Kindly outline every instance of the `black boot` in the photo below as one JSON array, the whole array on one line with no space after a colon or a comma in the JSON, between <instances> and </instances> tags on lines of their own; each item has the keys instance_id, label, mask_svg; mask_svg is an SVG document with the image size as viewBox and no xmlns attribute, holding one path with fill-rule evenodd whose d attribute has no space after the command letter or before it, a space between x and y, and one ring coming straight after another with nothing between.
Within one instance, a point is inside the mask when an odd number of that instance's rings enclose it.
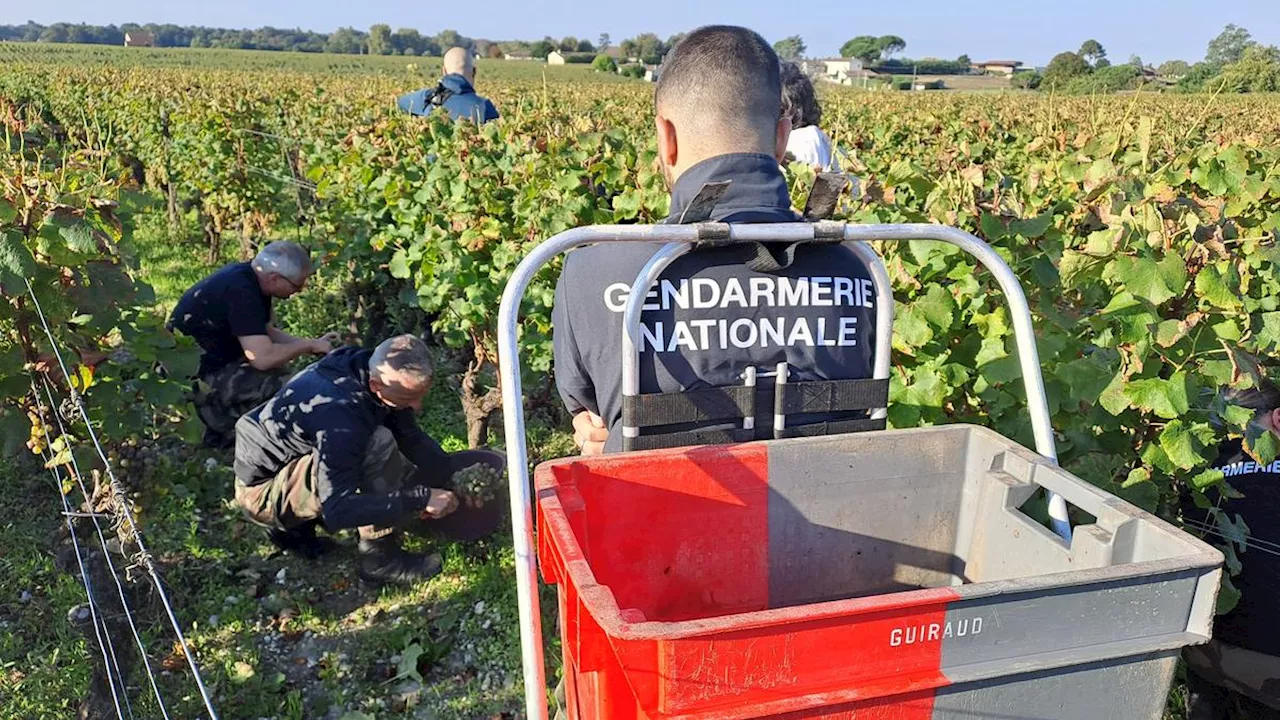
<instances>
[{"instance_id":1,"label":"black boot","mask_svg":"<svg viewBox=\"0 0 1280 720\"><path fill-rule=\"evenodd\" d=\"M374 539L360 539L359 546L358 575L364 582L377 586L389 583L410 583L427 580L439 574L442 569L442 561L438 554L423 555L406 552L400 546L400 534L394 533L385 537Z\"/></svg>"},{"instance_id":2,"label":"black boot","mask_svg":"<svg viewBox=\"0 0 1280 720\"><path fill-rule=\"evenodd\" d=\"M316 536L316 530L318 523L313 522L290 530L282 530L274 528L267 528L267 538L280 550L293 553L301 557L309 559L316 559L329 550L333 546L333 542L330 538Z\"/></svg>"}]
</instances>

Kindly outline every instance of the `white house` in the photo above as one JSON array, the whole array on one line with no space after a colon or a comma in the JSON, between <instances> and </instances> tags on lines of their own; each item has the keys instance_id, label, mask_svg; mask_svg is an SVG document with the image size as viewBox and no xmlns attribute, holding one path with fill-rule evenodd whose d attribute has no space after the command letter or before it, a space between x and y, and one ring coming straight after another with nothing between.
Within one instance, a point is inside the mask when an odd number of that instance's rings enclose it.
<instances>
[{"instance_id":1,"label":"white house","mask_svg":"<svg viewBox=\"0 0 1280 720\"><path fill-rule=\"evenodd\" d=\"M976 63L972 66L976 69L989 74L1010 76L1023 66L1022 61L998 60Z\"/></svg>"},{"instance_id":2,"label":"white house","mask_svg":"<svg viewBox=\"0 0 1280 720\"><path fill-rule=\"evenodd\" d=\"M566 59L564 55L557 50L554 50L548 54L546 61L548 65L562 65L566 64Z\"/></svg>"},{"instance_id":3,"label":"white house","mask_svg":"<svg viewBox=\"0 0 1280 720\"><path fill-rule=\"evenodd\" d=\"M862 61L857 58L827 58L814 61L806 61L802 67L805 71L830 82L841 84L852 84L855 80L859 80L868 74Z\"/></svg>"},{"instance_id":4,"label":"white house","mask_svg":"<svg viewBox=\"0 0 1280 720\"><path fill-rule=\"evenodd\" d=\"M134 30L125 34L124 43L125 47L154 47L154 36L150 32L143 30Z\"/></svg>"}]
</instances>

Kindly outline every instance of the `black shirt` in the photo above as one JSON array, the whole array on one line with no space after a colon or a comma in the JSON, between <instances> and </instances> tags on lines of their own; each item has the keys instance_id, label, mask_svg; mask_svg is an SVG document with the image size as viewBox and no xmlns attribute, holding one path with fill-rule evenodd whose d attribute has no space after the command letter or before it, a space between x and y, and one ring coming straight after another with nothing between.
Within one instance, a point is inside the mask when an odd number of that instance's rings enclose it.
<instances>
[{"instance_id":1,"label":"black shirt","mask_svg":"<svg viewBox=\"0 0 1280 720\"><path fill-rule=\"evenodd\" d=\"M682 392L705 387L743 384L740 375L749 364L770 372L781 361L789 362L793 381L870 378L874 339L874 293L869 271L849 248L837 245L800 245L789 264L774 272L753 271L745 264L756 248L734 247L697 250L674 261L656 282L642 319L641 392ZM610 430L606 451L620 450L622 316L631 283L662 243L609 243L577 249L567 254L557 288L553 311L554 367L560 396L571 414L588 408L602 417ZM753 154L731 154L707 159L684 172L672 192L672 218L679 218L706 182L732 180L709 219L729 223L798 222L790 203L786 180L773 157ZM761 378L762 387L773 380Z\"/></svg>"},{"instance_id":2,"label":"black shirt","mask_svg":"<svg viewBox=\"0 0 1280 720\"><path fill-rule=\"evenodd\" d=\"M1249 527L1251 548L1239 555L1243 568L1231 581L1241 593L1241 599L1232 611L1216 619L1214 637L1226 643L1269 655L1280 655L1280 627L1276 615L1280 607L1280 558L1271 551L1280 540L1280 460L1262 467L1244 451L1240 439L1222 444L1220 455L1212 466L1224 473L1226 483L1243 494L1243 498L1227 499L1212 491L1209 496L1234 521L1238 514ZM1187 501L1184 505L1184 517L1213 525L1213 518ZM1221 538L1210 535L1207 539L1221 544ZM1195 534L1201 534L1196 527L1188 527Z\"/></svg>"},{"instance_id":3,"label":"black shirt","mask_svg":"<svg viewBox=\"0 0 1280 720\"><path fill-rule=\"evenodd\" d=\"M272 315L272 299L262 292L257 276L250 263L234 263L226 266L197 283L182 296L172 313L172 326L194 339L203 351L198 374L205 377L228 365L245 361L239 337L267 335Z\"/></svg>"},{"instance_id":4,"label":"black shirt","mask_svg":"<svg viewBox=\"0 0 1280 720\"><path fill-rule=\"evenodd\" d=\"M369 525L391 525L400 519L403 511L398 495L364 493L360 492L363 457L372 434L380 425L389 428L396 437L398 447L418 468L427 485L439 486L449 477L450 461L438 444L417 427L412 410L394 410L384 405L369 389L368 363L373 351L356 348L340 348L298 374L276 396L240 419L236 426L235 476L249 487L271 480L289 463L317 451L317 492L322 508L323 522L331 530Z\"/></svg>"}]
</instances>

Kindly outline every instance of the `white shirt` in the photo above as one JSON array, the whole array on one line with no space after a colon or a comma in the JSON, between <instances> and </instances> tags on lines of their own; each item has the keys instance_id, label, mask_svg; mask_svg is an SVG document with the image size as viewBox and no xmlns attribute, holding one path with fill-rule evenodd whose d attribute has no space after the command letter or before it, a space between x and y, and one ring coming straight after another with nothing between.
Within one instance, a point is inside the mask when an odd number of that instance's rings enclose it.
<instances>
[{"instance_id":1,"label":"white shirt","mask_svg":"<svg viewBox=\"0 0 1280 720\"><path fill-rule=\"evenodd\" d=\"M812 166L818 166L824 170L834 170L831 140L816 124L793 130L790 135L787 146L787 151L799 162Z\"/></svg>"}]
</instances>

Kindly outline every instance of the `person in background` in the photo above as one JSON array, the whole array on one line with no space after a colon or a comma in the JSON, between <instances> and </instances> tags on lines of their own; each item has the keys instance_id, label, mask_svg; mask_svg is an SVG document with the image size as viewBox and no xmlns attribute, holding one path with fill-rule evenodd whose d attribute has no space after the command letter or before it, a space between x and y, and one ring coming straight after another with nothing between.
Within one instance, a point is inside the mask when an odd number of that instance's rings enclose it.
<instances>
[{"instance_id":1,"label":"person in background","mask_svg":"<svg viewBox=\"0 0 1280 720\"><path fill-rule=\"evenodd\" d=\"M834 158L832 141L820 127L822 113L812 81L795 62L783 62L781 68L783 115L790 118L792 126L786 149L788 155L795 161L810 165L820 172L831 171L837 169Z\"/></svg>"},{"instance_id":2,"label":"person in background","mask_svg":"<svg viewBox=\"0 0 1280 720\"><path fill-rule=\"evenodd\" d=\"M437 107L444 107L453 119L467 118L478 124L498 119L499 113L491 101L475 93L474 85L476 72L474 57L466 48L454 47L446 52L443 59L443 77L436 87L407 93L398 99L399 109L414 115L423 116L431 114Z\"/></svg>"},{"instance_id":3,"label":"person in background","mask_svg":"<svg viewBox=\"0 0 1280 720\"><path fill-rule=\"evenodd\" d=\"M1185 649L1184 658L1187 664L1188 720L1227 720L1233 714L1253 720L1280 720L1280 624L1275 621L1280 607L1280 555L1267 551L1268 544L1280 542L1280 462L1261 466L1246 453L1239 438L1222 443L1214 468L1224 472L1224 481L1244 497L1229 497L1213 489L1207 495L1216 508L1208 511L1195 506L1187 497L1183 507L1183 518L1190 533L1222 536L1216 520L1221 512L1231 520L1241 515L1250 528L1252 547L1242 555L1243 570L1231 580L1241 594L1240 602L1228 613L1217 618L1210 643ZM1280 436L1280 388L1262 379L1252 389L1223 391L1225 403L1253 410L1255 428Z\"/></svg>"},{"instance_id":4,"label":"person in background","mask_svg":"<svg viewBox=\"0 0 1280 720\"><path fill-rule=\"evenodd\" d=\"M214 448L230 448L235 424L239 417L275 394L288 378L287 366L299 356L327 354L339 337L335 332L316 339L298 339L275 327L272 300L284 299L302 291L313 269L307 250L292 242L276 241L263 248L251 262L229 264L191 287L176 304L168 326L194 339L202 350L194 391L194 403L199 417L206 427L204 445Z\"/></svg>"},{"instance_id":5,"label":"person in background","mask_svg":"<svg viewBox=\"0 0 1280 720\"><path fill-rule=\"evenodd\" d=\"M453 474L452 462L440 446L417 426L415 418L432 383L433 370L425 343L412 335L401 335L382 342L376 349L340 348L300 373L270 400L244 416L236 425L235 500L249 520L267 529L268 539L282 549L316 558L329 544L315 534L321 525L329 532L358 527L359 578L372 584L426 580L441 572L440 556L408 553L401 548L401 527L420 519L438 519L458 508L455 494L442 488Z\"/></svg>"}]
</instances>

